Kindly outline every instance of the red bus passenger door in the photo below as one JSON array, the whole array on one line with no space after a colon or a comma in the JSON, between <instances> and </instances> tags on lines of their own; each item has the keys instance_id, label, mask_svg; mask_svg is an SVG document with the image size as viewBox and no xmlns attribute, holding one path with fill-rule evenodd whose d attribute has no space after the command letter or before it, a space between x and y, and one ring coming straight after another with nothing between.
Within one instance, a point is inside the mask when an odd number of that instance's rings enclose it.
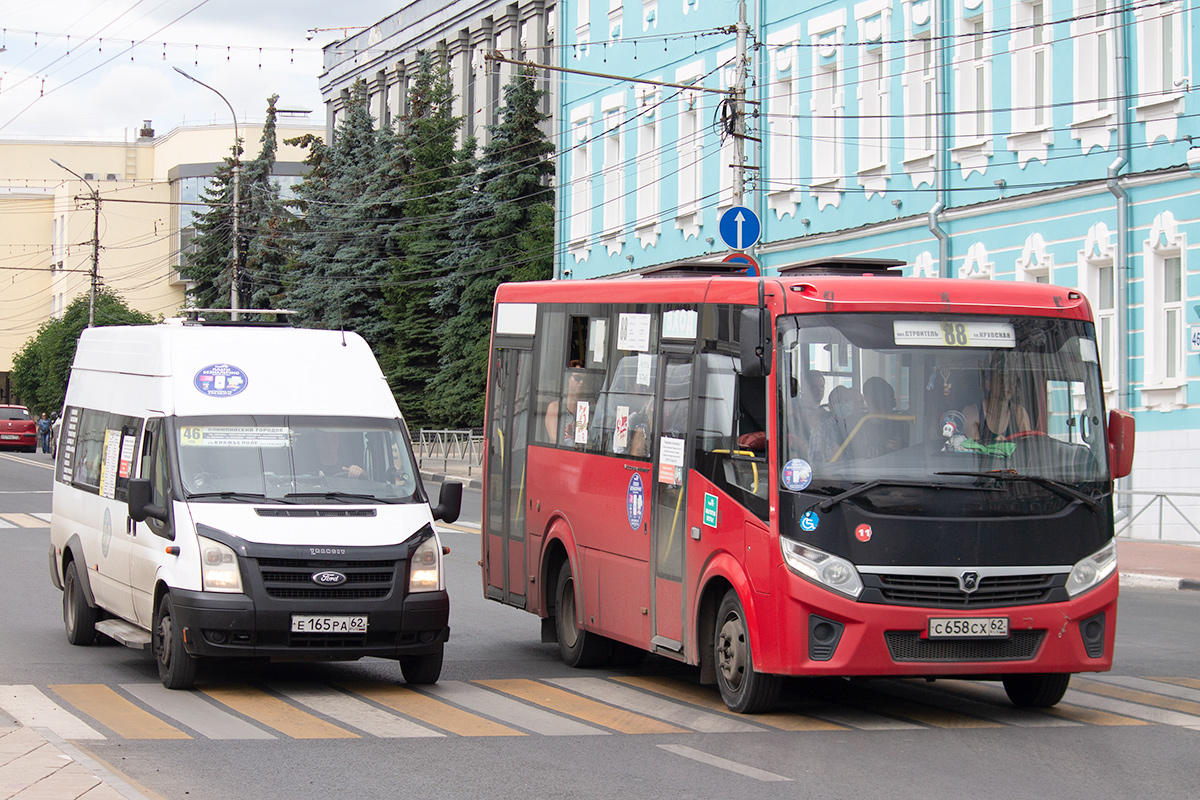
<instances>
[{"instance_id":1,"label":"red bus passenger door","mask_svg":"<svg viewBox=\"0 0 1200 800\"><path fill-rule=\"evenodd\" d=\"M692 355L662 353L659 374L660 387L655 415L657 421L654 442L654 459L651 524L653 571L653 627L652 644L655 650L683 654L685 645L684 612L685 539L687 528L687 480L691 423Z\"/></svg>"},{"instance_id":2,"label":"red bus passenger door","mask_svg":"<svg viewBox=\"0 0 1200 800\"><path fill-rule=\"evenodd\" d=\"M488 440L486 515L487 524L484 563L487 597L522 608L526 607L526 558L525 505L527 501L526 480L526 448L530 420L531 386L531 350L497 348L493 352L489 381Z\"/></svg>"}]
</instances>

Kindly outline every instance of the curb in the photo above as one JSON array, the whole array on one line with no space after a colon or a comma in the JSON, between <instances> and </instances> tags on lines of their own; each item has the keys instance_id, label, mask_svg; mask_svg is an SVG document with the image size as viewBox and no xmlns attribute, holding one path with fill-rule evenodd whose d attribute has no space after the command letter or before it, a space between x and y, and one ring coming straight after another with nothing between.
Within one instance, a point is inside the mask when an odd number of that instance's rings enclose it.
<instances>
[{"instance_id":1,"label":"curb","mask_svg":"<svg viewBox=\"0 0 1200 800\"><path fill-rule=\"evenodd\" d=\"M482 490L482 480L478 478L466 478L462 476L453 475L421 471L421 476L423 480L441 483L448 481L461 482L465 488L478 490Z\"/></svg>"},{"instance_id":2,"label":"curb","mask_svg":"<svg viewBox=\"0 0 1200 800\"><path fill-rule=\"evenodd\" d=\"M1150 574L1128 573L1120 573L1120 588L1142 588L1176 590L1185 590L1200 591L1200 580L1185 578L1170 577Z\"/></svg>"}]
</instances>

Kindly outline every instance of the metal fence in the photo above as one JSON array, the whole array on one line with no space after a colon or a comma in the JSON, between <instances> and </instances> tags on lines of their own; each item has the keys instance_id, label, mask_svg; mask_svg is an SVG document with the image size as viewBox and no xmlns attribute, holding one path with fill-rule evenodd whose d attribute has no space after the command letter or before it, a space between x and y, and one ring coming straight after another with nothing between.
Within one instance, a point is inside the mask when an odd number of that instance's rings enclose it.
<instances>
[{"instance_id":1,"label":"metal fence","mask_svg":"<svg viewBox=\"0 0 1200 800\"><path fill-rule=\"evenodd\" d=\"M468 476L476 469L481 469L484 450L484 439L482 430L478 429L439 430L419 429L413 443L420 467L437 468L439 464L443 471L449 471L451 467L465 469Z\"/></svg>"},{"instance_id":2,"label":"metal fence","mask_svg":"<svg viewBox=\"0 0 1200 800\"><path fill-rule=\"evenodd\" d=\"M1181 508L1172 498L1200 498L1200 492L1184 492L1180 491L1160 492L1145 490L1117 490L1115 494L1127 496L1133 498L1129 516L1118 522L1116 535L1131 538L1130 532L1135 522L1153 508L1157 510L1143 521L1143 526L1149 523L1157 529L1157 540L1163 540L1164 523L1177 523L1181 521L1200 537L1200 529L1188 512ZM1141 498L1148 498L1143 502Z\"/></svg>"}]
</instances>

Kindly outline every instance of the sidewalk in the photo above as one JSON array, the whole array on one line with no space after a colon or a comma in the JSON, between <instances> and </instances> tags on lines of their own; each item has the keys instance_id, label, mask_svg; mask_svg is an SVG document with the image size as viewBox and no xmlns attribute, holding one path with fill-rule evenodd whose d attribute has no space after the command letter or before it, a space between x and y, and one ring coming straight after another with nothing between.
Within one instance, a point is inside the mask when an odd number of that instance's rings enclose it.
<instances>
[{"instance_id":1,"label":"sidewalk","mask_svg":"<svg viewBox=\"0 0 1200 800\"><path fill-rule=\"evenodd\" d=\"M48 731L43 732L11 721L6 715L0 714L0 800L134 800L150 800L147 796L92 758Z\"/></svg>"},{"instance_id":2,"label":"sidewalk","mask_svg":"<svg viewBox=\"0 0 1200 800\"><path fill-rule=\"evenodd\" d=\"M1163 543L1154 541L1118 539L1118 566L1122 588L1154 588L1200 590L1200 545Z\"/></svg>"}]
</instances>

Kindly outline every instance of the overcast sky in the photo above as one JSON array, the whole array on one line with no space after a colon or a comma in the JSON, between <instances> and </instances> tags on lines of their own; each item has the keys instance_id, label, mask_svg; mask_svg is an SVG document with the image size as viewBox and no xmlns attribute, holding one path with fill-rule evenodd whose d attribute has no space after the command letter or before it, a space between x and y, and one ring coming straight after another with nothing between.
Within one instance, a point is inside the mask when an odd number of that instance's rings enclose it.
<instances>
[{"instance_id":1,"label":"overcast sky","mask_svg":"<svg viewBox=\"0 0 1200 800\"><path fill-rule=\"evenodd\" d=\"M311 109L313 124L325 124L318 81L321 70L321 46L343 37L343 30L309 30L342 26L369 26L398 10L407 0L355 0L346 3L323 0L0 0L0 138L122 139L135 137L143 120L151 120L159 136L180 125L230 121L229 109L216 94L180 76L172 67L178 67L221 92L235 108L240 121L261 121L269 94L280 94L279 107Z\"/></svg>"}]
</instances>

